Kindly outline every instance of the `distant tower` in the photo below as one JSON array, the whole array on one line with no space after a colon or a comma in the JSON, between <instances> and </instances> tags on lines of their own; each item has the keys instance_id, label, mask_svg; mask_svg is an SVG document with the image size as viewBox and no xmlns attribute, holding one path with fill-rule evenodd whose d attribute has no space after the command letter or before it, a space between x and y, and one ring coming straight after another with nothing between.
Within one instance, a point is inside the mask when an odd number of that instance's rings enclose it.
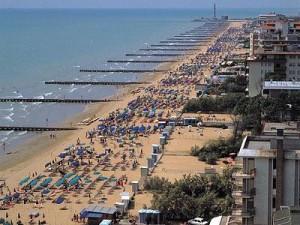
<instances>
[{"instance_id":1,"label":"distant tower","mask_svg":"<svg viewBox=\"0 0 300 225\"><path fill-rule=\"evenodd\" d=\"M216 3L214 3L214 18L216 18Z\"/></svg>"}]
</instances>

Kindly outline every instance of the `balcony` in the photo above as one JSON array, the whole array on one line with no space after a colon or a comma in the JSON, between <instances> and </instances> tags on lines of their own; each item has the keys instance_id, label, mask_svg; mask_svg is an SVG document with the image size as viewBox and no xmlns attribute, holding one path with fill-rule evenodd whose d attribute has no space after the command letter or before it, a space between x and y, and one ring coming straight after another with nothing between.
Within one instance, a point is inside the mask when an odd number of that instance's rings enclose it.
<instances>
[{"instance_id":1,"label":"balcony","mask_svg":"<svg viewBox=\"0 0 300 225\"><path fill-rule=\"evenodd\" d=\"M251 208L247 209L233 209L232 214L232 216L235 216L245 218L250 218L254 216L255 214L255 208Z\"/></svg>"},{"instance_id":2,"label":"balcony","mask_svg":"<svg viewBox=\"0 0 300 225\"><path fill-rule=\"evenodd\" d=\"M256 194L256 188L252 188L248 191L243 191L239 190L235 191L232 192L232 196L235 198L253 198Z\"/></svg>"},{"instance_id":3,"label":"balcony","mask_svg":"<svg viewBox=\"0 0 300 225\"><path fill-rule=\"evenodd\" d=\"M233 173L232 177L236 179L240 178L241 179L251 179L255 177L256 173L256 169L254 169L256 168L252 169L248 172L250 173L247 173L239 172Z\"/></svg>"}]
</instances>

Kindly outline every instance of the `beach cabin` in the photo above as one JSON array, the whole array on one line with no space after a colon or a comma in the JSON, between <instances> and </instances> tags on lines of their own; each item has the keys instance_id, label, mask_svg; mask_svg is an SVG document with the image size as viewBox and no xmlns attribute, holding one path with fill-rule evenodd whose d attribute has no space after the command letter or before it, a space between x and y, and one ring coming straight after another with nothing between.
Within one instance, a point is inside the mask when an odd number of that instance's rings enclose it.
<instances>
[{"instance_id":1,"label":"beach cabin","mask_svg":"<svg viewBox=\"0 0 300 225\"><path fill-rule=\"evenodd\" d=\"M80 217L84 219L87 219L87 225L98 225L104 220L110 220L114 221L117 217L117 208L113 207L105 207L101 205L89 205L88 207L83 209L80 213Z\"/></svg>"},{"instance_id":2,"label":"beach cabin","mask_svg":"<svg viewBox=\"0 0 300 225\"><path fill-rule=\"evenodd\" d=\"M129 206L131 197L129 192L123 192L119 195L121 196L121 201L124 205L124 211L128 211L127 210Z\"/></svg>"},{"instance_id":3,"label":"beach cabin","mask_svg":"<svg viewBox=\"0 0 300 225\"><path fill-rule=\"evenodd\" d=\"M160 154L160 148L158 144L152 144L152 153L158 154L159 152Z\"/></svg>"},{"instance_id":4,"label":"beach cabin","mask_svg":"<svg viewBox=\"0 0 300 225\"><path fill-rule=\"evenodd\" d=\"M137 193L139 190L139 182L137 181L131 181L132 188L132 192L135 193Z\"/></svg>"},{"instance_id":5,"label":"beach cabin","mask_svg":"<svg viewBox=\"0 0 300 225\"><path fill-rule=\"evenodd\" d=\"M149 173L148 169L149 171L148 167L144 166L141 166L140 168L141 172L141 177L147 177L148 175L148 171Z\"/></svg>"},{"instance_id":6,"label":"beach cabin","mask_svg":"<svg viewBox=\"0 0 300 225\"><path fill-rule=\"evenodd\" d=\"M154 167L154 162L152 158L147 158L147 167L150 169Z\"/></svg>"},{"instance_id":7,"label":"beach cabin","mask_svg":"<svg viewBox=\"0 0 300 225\"><path fill-rule=\"evenodd\" d=\"M142 224L160 224L160 211L156 210L148 209L143 209L139 210L139 222Z\"/></svg>"},{"instance_id":8,"label":"beach cabin","mask_svg":"<svg viewBox=\"0 0 300 225\"><path fill-rule=\"evenodd\" d=\"M167 144L167 140L165 136L160 136L160 145L164 145Z\"/></svg>"}]
</instances>

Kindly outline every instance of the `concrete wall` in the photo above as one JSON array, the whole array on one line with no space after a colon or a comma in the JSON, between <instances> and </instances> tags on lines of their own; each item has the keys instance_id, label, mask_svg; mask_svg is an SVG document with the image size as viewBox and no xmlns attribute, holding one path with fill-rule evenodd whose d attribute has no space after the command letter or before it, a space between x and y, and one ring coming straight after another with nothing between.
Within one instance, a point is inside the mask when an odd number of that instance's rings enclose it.
<instances>
[{"instance_id":1,"label":"concrete wall","mask_svg":"<svg viewBox=\"0 0 300 225\"><path fill-rule=\"evenodd\" d=\"M271 225L272 205L272 192L271 188L272 182L272 176L269 176L270 173L272 173L272 167L271 160L267 158L257 158L255 161L256 173L255 180L256 194L254 198L255 213L254 222L255 225Z\"/></svg>"},{"instance_id":2,"label":"concrete wall","mask_svg":"<svg viewBox=\"0 0 300 225\"><path fill-rule=\"evenodd\" d=\"M252 97L259 95L261 92L264 79L266 74L270 72L274 72L274 63L271 61L266 62L252 61L248 61L249 71L249 83L248 87L249 91L249 96Z\"/></svg>"},{"instance_id":3,"label":"concrete wall","mask_svg":"<svg viewBox=\"0 0 300 225\"><path fill-rule=\"evenodd\" d=\"M248 83L249 96L252 97L256 96L259 94L260 94L262 86L262 81L261 66L261 62L251 61L248 62L249 70L249 85Z\"/></svg>"},{"instance_id":4,"label":"concrete wall","mask_svg":"<svg viewBox=\"0 0 300 225\"><path fill-rule=\"evenodd\" d=\"M294 206L295 204L295 168L295 160L285 160L284 163L284 176L283 181L284 179L283 190L283 205L288 206Z\"/></svg>"},{"instance_id":5,"label":"concrete wall","mask_svg":"<svg viewBox=\"0 0 300 225\"><path fill-rule=\"evenodd\" d=\"M298 81L300 81L300 59L297 55L293 57L289 56L286 57L287 61L286 66L287 66L286 68L287 80L292 80L294 78Z\"/></svg>"}]
</instances>

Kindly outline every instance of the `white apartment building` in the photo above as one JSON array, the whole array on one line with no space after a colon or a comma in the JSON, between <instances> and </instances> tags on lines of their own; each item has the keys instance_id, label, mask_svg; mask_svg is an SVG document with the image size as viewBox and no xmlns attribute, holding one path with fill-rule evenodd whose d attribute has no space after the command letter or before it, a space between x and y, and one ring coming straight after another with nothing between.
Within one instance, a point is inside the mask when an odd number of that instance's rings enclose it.
<instances>
[{"instance_id":1,"label":"white apartment building","mask_svg":"<svg viewBox=\"0 0 300 225\"><path fill-rule=\"evenodd\" d=\"M273 213L278 210L283 206L299 207L300 203L300 135L299 124L283 124L271 124L262 136L249 136L244 139L238 155L242 165L242 170L234 175L235 181L238 188L233 194L235 201L235 208L232 215L236 220L240 220L240 224L245 225L272 225L272 221ZM284 129L276 129L277 126ZM284 130L288 131L285 134Z\"/></svg>"}]
</instances>

